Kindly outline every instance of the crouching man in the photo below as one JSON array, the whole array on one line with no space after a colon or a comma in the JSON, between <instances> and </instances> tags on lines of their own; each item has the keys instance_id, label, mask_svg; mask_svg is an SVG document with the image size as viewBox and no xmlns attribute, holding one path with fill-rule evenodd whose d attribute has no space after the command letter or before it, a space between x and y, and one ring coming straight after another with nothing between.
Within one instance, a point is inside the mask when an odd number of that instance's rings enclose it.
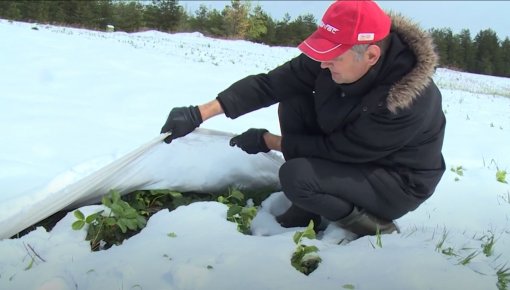
<instances>
[{"instance_id":1,"label":"crouching man","mask_svg":"<svg viewBox=\"0 0 510 290\"><path fill-rule=\"evenodd\" d=\"M431 78L438 60L431 37L410 20L398 15L389 16L373 1L336 1L327 9L317 30L298 46L303 53L268 73L249 76L237 81L211 101L198 106L180 107L172 109L161 131L173 133L164 141L168 143L191 132L207 119L223 113L233 119L255 110L279 103L278 112L281 136L273 134L264 129L252 129L231 139L230 145L238 147L250 154L275 150L282 152L286 162L282 165L279 174L283 192L293 204L286 212L276 218L283 227L306 226L312 218L317 225L323 217L360 236L399 231L393 221L415 209L432 195L445 170L445 164L441 153L446 122L442 109L440 92Z\"/></svg>"}]
</instances>

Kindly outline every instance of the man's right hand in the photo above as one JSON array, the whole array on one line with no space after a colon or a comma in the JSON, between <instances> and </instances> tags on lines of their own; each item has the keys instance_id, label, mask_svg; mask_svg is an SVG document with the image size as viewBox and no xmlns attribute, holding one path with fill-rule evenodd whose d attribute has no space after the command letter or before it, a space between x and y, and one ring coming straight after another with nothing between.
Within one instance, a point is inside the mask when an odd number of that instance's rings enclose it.
<instances>
[{"instance_id":1,"label":"man's right hand","mask_svg":"<svg viewBox=\"0 0 510 290\"><path fill-rule=\"evenodd\" d=\"M161 133L166 133L170 131L171 135L164 139L164 142L168 144L173 140L177 138L182 137L188 134L197 128L203 122L200 111L198 106L191 106L187 107L179 107L173 108L170 112L165 124L164 125L161 130Z\"/></svg>"}]
</instances>

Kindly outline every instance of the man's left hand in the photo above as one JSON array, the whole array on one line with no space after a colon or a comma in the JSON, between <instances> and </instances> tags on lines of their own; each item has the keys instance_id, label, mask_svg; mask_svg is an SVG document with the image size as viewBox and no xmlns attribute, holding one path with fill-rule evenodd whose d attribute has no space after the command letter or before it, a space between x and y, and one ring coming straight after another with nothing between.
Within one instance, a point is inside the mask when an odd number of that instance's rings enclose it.
<instances>
[{"instance_id":1,"label":"man's left hand","mask_svg":"<svg viewBox=\"0 0 510 290\"><path fill-rule=\"evenodd\" d=\"M270 151L264 139L264 134L269 132L265 129L259 129L251 128L245 132L240 135L233 137L230 141L230 146L236 146L240 148L244 151L250 154L256 154L260 152L264 152L266 153Z\"/></svg>"}]
</instances>

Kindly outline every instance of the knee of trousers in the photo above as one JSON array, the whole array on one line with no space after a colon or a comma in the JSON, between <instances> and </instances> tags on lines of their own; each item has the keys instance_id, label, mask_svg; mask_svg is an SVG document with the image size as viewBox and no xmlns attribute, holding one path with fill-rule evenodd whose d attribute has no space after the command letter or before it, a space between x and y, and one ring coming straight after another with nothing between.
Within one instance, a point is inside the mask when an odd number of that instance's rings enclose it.
<instances>
[{"instance_id":1,"label":"knee of trousers","mask_svg":"<svg viewBox=\"0 0 510 290\"><path fill-rule=\"evenodd\" d=\"M314 193L312 177L309 170L310 166L306 159L307 158L297 158L286 161L280 168L279 173L279 177L281 186L284 193L290 200L294 202L305 199L309 198Z\"/></svg>"}]
</instances>

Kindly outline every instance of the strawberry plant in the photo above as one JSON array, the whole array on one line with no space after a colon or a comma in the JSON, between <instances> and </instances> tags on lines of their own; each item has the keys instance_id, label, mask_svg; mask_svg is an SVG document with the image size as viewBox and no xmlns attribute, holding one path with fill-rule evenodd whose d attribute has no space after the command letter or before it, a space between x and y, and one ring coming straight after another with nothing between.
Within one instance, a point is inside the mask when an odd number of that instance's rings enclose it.
<instances>
[{"instance_id":1,"label":"strawberry plant","mask_svg":"<svg viewBox=\"0 0 510 290\"><path fill-rule=\"evenodd\" d=\"M85 217L83 213L79 210L75 210L74 213L76 220L72 225L73 230L79 230L88 224L86 240L90 241L92 250L107 249L113 245L119 245L126 239L138 233L145 225L148 218L161 209L167 209L172 210L182 205L187 205L197 201L213 201L216 197L210 194L196 193L181 193L169 190L140 190L132 192L121 197L118 191L112 190L110 193L102 198L102 204L109 209L98 212ZM228 205L227 220L236 223L239 231L245 234L249 234L251 222L257 213L257 207L247 204L244 194L237 190L230 190L228 194L217 196L218 201ZM255 197L262 196L259 192Z\"/></svg>"},{"instance_id":2,"label":"strawberry plant","mask_svg":"<svg viewBox=\"0 0 510 290\"><path fill-rule=\"evenodd\" d=\"M146 225L146 219L135 209L128 203L120 198L120 192L112 190L109 195L102 197L102 204L111 210L106 215L104 210L85 217L81 211L77 210L73 213L77 219L72 225L72 229L79 230L88 223L88 228L86 240L90 241L92 250L108 249L113 245L120 245L123 240L135 234Z\"/></svg>"},{"instance_id":3,"label":"strawberry plant","mask_svg":"<svg viewBox=\"0 0 510 290\"><path fill-rule=\"evenodd\" d=\"M309 224L305 230L296 232L293 237L294 242L297 246L291 257L291 265L297 270L301 272L306 275L308 275L317 269L322 259L317 255L318 249L316 246L308 246L303 244L302 241L305 238L311 239L315 239L316 237L315 231L313 230L314 224L312 219Z\"/></svg>"},{"instance_id":4,"label":"strawberry plant","mask_svg":"<svg viewBox=\"0 0 510 290\"><path fill-rule=\"evenodd\" d=\"M257 213L257 208L246 203L244 194L238 190L234 189L229 191L229 194L226 196L219 196L218 201L228 206L227 216L227 220L228 220L237 224L238 231L244 234L250 234L251 230L250 228L251 222Z\"/></svg>"}]
</instances>

